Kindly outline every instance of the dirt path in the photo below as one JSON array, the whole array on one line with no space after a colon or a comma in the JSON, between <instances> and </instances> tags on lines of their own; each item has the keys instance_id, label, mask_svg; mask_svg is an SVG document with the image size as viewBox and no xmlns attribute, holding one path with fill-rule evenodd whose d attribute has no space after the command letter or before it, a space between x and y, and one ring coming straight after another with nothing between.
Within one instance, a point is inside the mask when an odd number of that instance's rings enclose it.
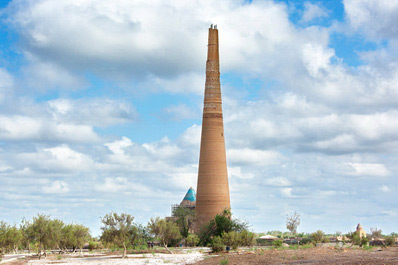
<instances>
[{"instance_id":1,"label":"dirt path","mask_svg":"<svg viewBox=\"0 0 398 265\"><path fill-rule=\"evenodd\" d=\"M215 264L242 265L285 264L398 264L398 247L393 248L365 250L357 249L353 249L337 250L333 248L315 248L296 250L275 250L258 250L254 252L223 254L217 257L209 258L193 264L197 265L211 265Z\"/></svg>"}]
</instances>

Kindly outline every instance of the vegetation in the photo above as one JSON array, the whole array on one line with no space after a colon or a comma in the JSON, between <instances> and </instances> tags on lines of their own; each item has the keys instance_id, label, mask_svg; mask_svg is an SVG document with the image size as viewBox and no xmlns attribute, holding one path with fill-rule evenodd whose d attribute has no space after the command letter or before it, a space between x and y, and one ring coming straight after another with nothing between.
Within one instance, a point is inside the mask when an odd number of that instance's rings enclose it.
<instances>
[{"instance_id":1,"label":"vegetation","mask_svg":"<svg viewBox=\"0 0 398 265\"><path fill-rule=\"evenodd\" d=\"M377 227L373 228L372 226L370 229L371 234L370 235L371 237L377 239L375 238L380 238L384 237L382 235L382 231L381 229L377 229Z\"/></svg>"},{"instance_id":2,"label":"vegetation","mask_svg":"<svg viewBox=\"0 0 398 265\"><path fill-rule=\"evenodd\" d=\"M123 257L126 257L128 248L141 249L147 249L147 243L154 239L159 240L170 254L169 246L173 246L185 241L185 245L192 247L199 245L210 246L213 252L219 252L225 249L236 249L240 246L253 246L255 234L247 230L247 223L231 218L231 213L228 209L216 216L204 227L199 235L191 233L194 220L194 214L191 209L184 209L180 207L175 210L174 218L169 219L151 218L146 227L133 222L134 217L126 213L120 214L110 213L101 218L102 226L102 233L99 239L92 238L87 227L77 224L66 224L58 219L53 219L46 215L39 214L30 220L23 219L20 225L10 225L0 220L0 259L3 253L16 253L22 249L36 252L39 257L46 255L47 249L58 249L60 253L74 252L78 250L82 251L83 246L87 244L90 251L108 247L112 249L123 248ZM279 238L271 243L273 247L282 247L284 239L293 234L299 237L293 240L300 240L300 245L288 246L292 249L309 248L311 244L330 242L328 237L321 229L309 235L304 233L297 234L297 228L300 223L299 215L295 212L292 216L288 216L286 225L290 232L272 231L266 232ZM367 249L370 237L383 238L381 229L371 228L371 234L367 237L360 238L356 232L351 232L345 235L354 244ZM394 245L397 234L393 233L384 237L386 246ZM336 232L334 236L341 236L342 232Z\"/></svg>"},{"instance_id":3,"label":"vegetation","mask_svg":"<svg viewBox=\"0 0 398 265\"><path fill-rule=\"evenodd\" d=\"M194 209L180 206L173 211L173 215L176 219L176 223L179 227L180 233L183 238L187 238L189 234L189 231L192 230L193 225L195 218L195 211Z\"/></svg>"},{"instance_id":4,"label":"vegetation","mask_svg":"<svg viewBox=\"0 0 398 265\"><path fill-rule=\"evenodd\" d=\"M181 237L180 231L179 227L175 223L161 219L158 217L154 218L151 218L148 224L148 227L149 231L161 240L165 248L171 253L173 252L169 250L167 246L174 240L179 240Z\"/></svg>"},{"instance_id":5,"label":"vegetation","mask_svg":"<svg viewBox=\"0 0 398 265\"><path fill-rule=\"evenodd\" d=\"M220 252L224 250L225 245L224 245L221 237L220 236L216 236L216 238L215 236L211 242L211 248L213 252Z\"/></svg>"},{"instance_id":6,"label":"vegetation","mask_svg":"<svg viewBox=\"0 0 398 265\"><path fill-rule=\"evenodd\" d=\"M247 230L248 226L246 222L242 222L236 219L232 219L230 210L225 209L221 214L216 215L214 219L210 220L210 221L201 231L199 235L200 241L200 245L206 246L211 242L213 238L217 236L221 237L223 233L227 233L232 231L239 232Z\"/></svg>"},{"instance_id":7,"label":"vegetation","mask_svg":"<svg viewBox=\"0 0 398 265\"><path fill-rule=\"evenodd\" d=\"M83 245L91 238L88 228L81 225L73 224L66 225L60 220L56 219L52 219L48 216L39 214L31 220L22 220L20 227L7 225L5 222L0 222L0 252L4 253L11 252L17 253L19 249L27 249L29 252L33 250L36 251L40 259L43 254L46 256L46 250L53 248L58 249L63 252L67 252L69 248L75 250L78 248L82 249Z\"/></svg>"},{"instance_id":8,"label":"vegetation","mask_svg":"<svg viewBox=\"0 0 398 265\"><path fill-rule=\"evenodd\" d=\"M124 251L122 257L126 257L127 253L127 248L131 243L132 239L134 238L137 233L137 229L133 222L134 217L129 214L123 213L119 215L116 213L111 213L104 216L101 220L104 225L101 229L102 229L101 240L107 243L110 243L120 247L123 247Z\"/></svg>"},{"instance_id":9,"label":"vegetation","mask_svg":"<svg viewBox=\"0 0 398 265\"><path fill-rule=\"evenodd\" d=\"M282 247L283 243L283 241L278 239L279 240L274 240L272 244L273 247L277 248Z\"/></svg>"},{"instance_id":10,"label":"vegetation","mask_svg":"<svg viewBox=\"0 0 398 265\"><path fill-rule=\"evenodd\" d=\"M317 231L311 234L311 239L314 244L321 243L325 243L327 242L327 238L325 236L324 232L321 230L317 230Z\"/></svg>"},{"instance_id":11,"label":"vegetation","mask_svg":"<svg viewBox=\"0 0 398 265\"><path fill-rule=\"evenodd\" d=\"M300 215L298 213L294 212L295 213L291 216L287 215L286 223L286 227L290 232L294 237L297 233L297 229L300 224Z\"/></svg>"},{"instance_id":12,"label":"vegetation","mask_svg":"<svg viewBox=\"0 0 398 265\"><path fill-rule=\"evenodd\" d=\"M193 247L197 246L199 242L200 241L198 236L195 234L189 234L186 239L186 242L188 246Z\"/></svg>"}]
</instances>

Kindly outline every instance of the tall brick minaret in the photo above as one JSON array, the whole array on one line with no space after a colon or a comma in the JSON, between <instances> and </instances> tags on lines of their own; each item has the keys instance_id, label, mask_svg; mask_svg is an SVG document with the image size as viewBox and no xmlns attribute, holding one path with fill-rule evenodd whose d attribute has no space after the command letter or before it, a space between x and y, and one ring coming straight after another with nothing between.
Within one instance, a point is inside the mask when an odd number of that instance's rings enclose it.
<instances>
[{"instance_id":1,"label":"tall brick minaret","mask_svg":"<svg viewBox=\"0 0 398 265\"><path fill-rule=\"evenodd\" d=\"M222 106L220 80L218 31L217 27L212 25L209 29L208 44L208 53L206 65L206 76L201 140L199 167L198 173L196 211L197 219L195 231L199 231L201 227L225 209L230 209L230 201L225 147L224 136Z\"/></svg>"}]
</instances>

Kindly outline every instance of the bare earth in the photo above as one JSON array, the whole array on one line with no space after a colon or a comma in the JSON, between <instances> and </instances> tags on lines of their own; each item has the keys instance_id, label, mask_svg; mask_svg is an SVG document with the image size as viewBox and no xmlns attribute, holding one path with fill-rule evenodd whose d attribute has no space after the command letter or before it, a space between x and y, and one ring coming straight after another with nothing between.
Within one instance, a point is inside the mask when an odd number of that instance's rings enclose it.
<instances>
[{"instance_id":1,"label":"bare earth","mask_svg":"<svg viewBox=\"0 0 398 265\"><path fill-rule=\"evenodd\" d=\"M274 264L398 264L398 247L390 248L368 250L354 249L349 249L339 250L332 248L314 248L295 250L283 249L285 250L276 250L278 249L241 253L234 253L222 255L217 257L200 261L194 264L198 265L221 264L224 259L224 264L233 265L237 264L241 265Z\"/></svg>"},{"instance_id":2,"label":"bare earth","mask_svg":"<svg viewBox=\"0 0 398 265\"><path fill-rule=\"evenodd\" d=\"M255 251L241 251L214 255L206 253L206 251L195 249L189 249L176 254L154 253L132 254L128 255L128 258L121 259L119 253L109 253L105 255L86 255L82 257L78 255L51 255L44 259L39 260L33 257L7 262L6 265L36 265L53 264L60 265L64 264L85 265L92 265L96 264L107 265L153 264L191 264L202 265L225 264L231 265L236 264L242 265L271 264L398 264L398 247L391 247L389 248L367 250L355 249L346 249L342 250L331 248L313 248L296 250L284 249L273 249L265 250L259 249Z\"/></svg>"}]
</instances>

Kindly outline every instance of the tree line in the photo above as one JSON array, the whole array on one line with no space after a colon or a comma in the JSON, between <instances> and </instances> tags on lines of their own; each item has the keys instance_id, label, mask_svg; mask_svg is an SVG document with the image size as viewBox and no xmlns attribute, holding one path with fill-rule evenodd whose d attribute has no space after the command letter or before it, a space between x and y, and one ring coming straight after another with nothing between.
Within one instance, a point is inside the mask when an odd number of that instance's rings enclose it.
<instances>
[{"instance_id":1,"label":"tree line","mask_svg":"<svg viewBox=\"0 0 398 265\"><path fill-rule=\"evenodd\" d=\"M123 249L123 257L127 255L127 250L133 248L146 249L149 242L155 241L165 247L170 252L169 247L182 244L186 246L212 246L214 251L225 246L235 248L241 245L252 245L254 241L254 233L249 232L247 223L232 218L229 209L213 218L198 234L193 233L192 227L195 219L195 212L191 209L180 207L175 210L172 218L151 218L146 226L134 222L134 218L131 214L125 213L120 214L112 212L101 218L101 234L98 239L91 236L89 228L80 224L67 224L58 219L54 219L47 215L39 214L30 220L23 219L19 225L10 225L0 220L0 256L5 253L16 253L22 250L37 253L38 257L46 256L49 250L55 250L60 253L81 252L84 246L92 250L104 248L115 249Z\"/></svg>"}]
</instances>

